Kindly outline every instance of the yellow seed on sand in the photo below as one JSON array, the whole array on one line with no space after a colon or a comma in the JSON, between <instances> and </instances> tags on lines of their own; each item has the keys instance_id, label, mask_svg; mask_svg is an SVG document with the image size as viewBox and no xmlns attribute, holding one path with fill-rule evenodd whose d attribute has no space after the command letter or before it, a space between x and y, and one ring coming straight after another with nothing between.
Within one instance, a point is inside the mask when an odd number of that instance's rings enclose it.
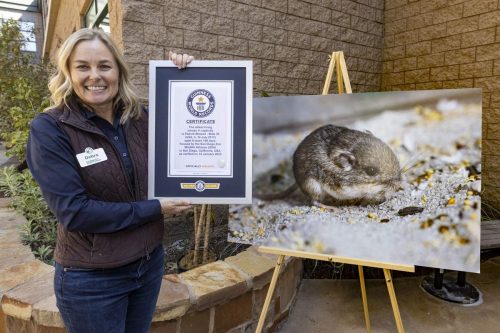
<instances>
[{"instance_id":1,"label":"yellow seed on sand","mask_svg":"<svg viewBox=\"0 0 500 333\"><path fill-rule=\"evenodd\" d=\"M454 197L453 197L449 199L448 198L447 204L448 206L453 205L457 202L456 201Z\"/></svg>"},{"instance_id":2,"label":"yellow seed on sand","mask_svg":"<svg viewBox=\"0 0 500 333\"><path fill-rule=\"evenodd\" d=\"M440 233L444 233L449 231L449 227L444 225L441 225L438 229L438 230Z\"/></svg>"},{"instance_id":3,"label":"yellow seed on sand","mask_svg":"<svg viewBox=\"0 0 500 333\"><path fill-rule=\"evenodd\" d=\"M324 253L325 249L325 245L320 241L315 241L313 245L316 251L320 253Z\"/></svg>"},{"instance_id":4,"label":"yellow seed on sand","mask_svg":"<svg viewBox=\"0 0 500 333\"><path fill-rule=\"evenodd\" d=\"M459 243L462 245L465 245L471 242L470 241L469 239L464 237L460 237L459 239Z\"/></svg>"},{"instance_id":5,"label":"yellow seed on sand","mask_svg":"<svg viewBox=\"0 0 500 333\"><path fill-rule=\"evenodd\" d=\"M424 221L423 221L420 226L420 229L424 229L428 228L432 226L434 222L432 219L428 219Z\"/></svg>"}]
</instances>

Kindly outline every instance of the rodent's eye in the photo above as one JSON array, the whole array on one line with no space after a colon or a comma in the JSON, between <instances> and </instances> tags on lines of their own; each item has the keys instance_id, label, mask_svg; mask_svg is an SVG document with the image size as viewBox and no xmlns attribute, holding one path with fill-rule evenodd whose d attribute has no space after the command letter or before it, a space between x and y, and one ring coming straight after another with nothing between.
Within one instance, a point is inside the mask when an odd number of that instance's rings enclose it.
<instances>
[{"instance_id":1,"label":"rodent's eye","mask_svg":"<svg viewBox=\"0 0 500 333\"><path fill-rule=\"evenodd\" d=\"M374 176L378 174L379 172L378 168L369 166L370 167L365 167L364 170L366 174L370 176Z\"/></svg>"}]
</instances>

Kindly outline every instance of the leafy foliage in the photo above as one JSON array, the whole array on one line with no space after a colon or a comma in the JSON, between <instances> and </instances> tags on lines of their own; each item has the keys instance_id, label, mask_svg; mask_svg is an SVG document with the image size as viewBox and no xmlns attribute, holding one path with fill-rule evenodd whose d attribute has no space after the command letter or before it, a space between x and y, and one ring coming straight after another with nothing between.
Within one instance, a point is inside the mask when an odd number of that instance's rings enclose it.
<instances>
[{"instance_id":1,"label":"leafy foliage","mask_svg":"<svg viewBox=\"0 0 500 333\"><path fill-rule=\"evenodd\" d=\"M48 208L42 196L40 189L30 173L27 169L19 173L14 166L10 166L3 169L0 179L0 188L4 191L6 195L12 198L12 207L26 218L27 222L22 226L21 235L23 243L30 246L35 256L39 259L49 263L52 260L53 252L55 245L57 220Z\"/></svg>"},{"instance_id":2,"label":"leafy foliage","mask_svg":"<svg viewBox=\"0 0 500 333\"><path fill-rule=\"evenodd\" d=\"M28 135L29 123L34 116L49 105L47 82L50 70L47 61L37 61L32 53L21 51L24 43L19 24L13 20L7 20L0 27L0 137L5 143L9 156L15 156L22 161L25 155L25 148Z\"/></svg>"},{"instance_id":3,"label":"leafy foliage","mask_svg":"<svg viewBox=\"0 0 500 333\"><path fill-rule=\"evenodd\" d=\"M20 28L16 21L11 20L3 22L0 28L0 139L4 141L7 151L7 155L16 157L20 161L25 160L25 149L29 131L29 123L34 116L49 105L47 84L49 71L49 67L45 61L36 61L33 54L21 51L24 43ZM41 194L39 188L28 169L20 172L14 167L7 167L0 173L0 187L6 195L12 197L12 207L23 215L28 220L22 229L22 239L25 244L30 246L35 256L39 259L51 263L56 236L56 219L49 210Z\"/></svg>"}]
</instances>

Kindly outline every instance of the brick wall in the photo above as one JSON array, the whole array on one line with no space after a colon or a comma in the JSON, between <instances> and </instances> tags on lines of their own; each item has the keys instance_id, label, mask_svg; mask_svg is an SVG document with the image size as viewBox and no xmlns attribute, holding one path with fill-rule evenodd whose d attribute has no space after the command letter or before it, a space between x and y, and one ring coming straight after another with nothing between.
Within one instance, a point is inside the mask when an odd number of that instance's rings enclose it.
<instances>
[{"instance_id":1,"label":"brick wall","mask_svg":"<svg viewBox=\"0 0 500 333\"><path fill-rule=\"evenodd\" d=\"M482 178L483 192L483 203L488 203L497 209L500 208L500 7L499 0L385 0L385 20L384 53L382 84L382 90L402 90L479 87L483 92L483 174Z\"/></svg>"},{"instance_id":2,"label":"brick wall","mask_svg":"<svg viewBox=\"0 0 500 333\"><path fill-rule=\"evenodd\" d=\"M132 69L135 84L139 87L143 95L147 97L147 65L149 59L163 59L169 50L190 53L200 60L218 59L252 59L254 64L254 86L257 94L262 90L272 94L320 94L328 66L328 55L337 50L345 51L353 91L376 91L380 89L382 66L383 30L383 0L350 1L346 0L234 0L201 0L181 1L159 0L138 1L130 0L113 0L122 7L123 50Z\"/></svg>"}]
</instances>

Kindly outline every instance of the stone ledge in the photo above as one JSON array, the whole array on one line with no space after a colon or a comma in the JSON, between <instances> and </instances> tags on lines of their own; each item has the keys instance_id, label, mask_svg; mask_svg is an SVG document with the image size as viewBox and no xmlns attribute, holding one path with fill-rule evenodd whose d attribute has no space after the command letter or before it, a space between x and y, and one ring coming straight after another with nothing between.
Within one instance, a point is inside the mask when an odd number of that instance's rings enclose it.
<instances>
[{"instance_id":1,"label":"stone ledge","mask_svg":"<svg viewBox=\"0 0 500 333\"><path fill-rule=\"evenodd\" d=\"M260 289L271 280L274 268L276 263L268 258L258 254L256 252L247 250L236 255L225 259L227 263L248 275L250 278L250 287L256 289Z\"/></svg>"},{"instance_id":2,"label":"stone ledge","mask_svg":"<svg viewBox=\"0 0 500 333\"><path fill-rule=\"evenodd\" d=\"M246 282L247 278L239 272L223 261L216 262L207 264L183 273L180 276L181 280L187 285L190 291L193 303L196 304L196 310L202 310L212 306L225 300L233 298L245 292L249 289Z\"/></svg>"},{"instance_id":3,"label":"stone ledge","mask_svg":"<svg viewBox=\"0 0 500 333\"><path fill-rule=\"evenodd\" d=\"M5 315L25 320L31 320L33 311L33 306L40 301L54 294L53 287L53 270L28 282L13 288L3 295L1 303L2 305L2 309Z\"/></svg>"},{"instance_id":4,"label":"stone ledge","mask_svg":"<svg viewBox=\"0 0 500 333\"><path fill-rule=\"evenodd\" d=\"M168 327L168 332L177 333L191 333L190 328L197 327L203 332L208 332L211 327L218 331L241 332L250 330L256 326L267 290L263 289L270 283L277 256L258 252L256 247L252 247L234 257L208 264L180 274L164 275L154 317L151 332ZM1 208L2 202L8 200L0 198L0 221L0 238L7 242L0 244L0 293L1 300L0 319L0 332L19 332L19 328L27 332L49 331L54 332L64 332L64 324L57 308L53 287L54 268L35 259L28 247L22 245L18 234L20 225L26 221L10 209ZM301 279L302 266L300 259L287 258L281 272L279 283L275 292L265 327L272 328L276 321L286 316L292 303ZM193 320L209 313L206 327ZM235 316L227 316L226 309L234 310ZM235 307L246 309L242 314Z\"/></svg>"},{"instance_id":5,"label":"stone ledge","mask_svg":"<svg viewBox=\"0 0 500 333\"><path fill-rule=\"evenodd\" d=\"M173 275L165 275L163 279L155 311L153 318L153 322L171 320L182 316L187 312L191 305L188 287L184 284L182 282L177 275L171 274Z\"/></svg>"},{"instance_id":6,"label":"stone ledge","mask_svg":"<svg viewBox=\"0 0 500 333\"><path fill-rule=\"evenodd\" d=\"M62 318L56 305L56 300L55 295L51 295L37 303L33 306L32 317L35 323L45 326L52 327L64 328L64 324Z\"/></svg>"},{"instance_id":7,"label":"stone ledge","mask_svg":"<svg viewBox=\"0 0 500 333\"><path fill-rule=\"evenodd\" d=\"M1 271L0 282L0 299L4 291L10 290L14 288L31 280L38 275L53 271L53 267L37 260L34 260L29 262L17 265L12 266L6 269Z\"/></svg>"}]
</instances>

